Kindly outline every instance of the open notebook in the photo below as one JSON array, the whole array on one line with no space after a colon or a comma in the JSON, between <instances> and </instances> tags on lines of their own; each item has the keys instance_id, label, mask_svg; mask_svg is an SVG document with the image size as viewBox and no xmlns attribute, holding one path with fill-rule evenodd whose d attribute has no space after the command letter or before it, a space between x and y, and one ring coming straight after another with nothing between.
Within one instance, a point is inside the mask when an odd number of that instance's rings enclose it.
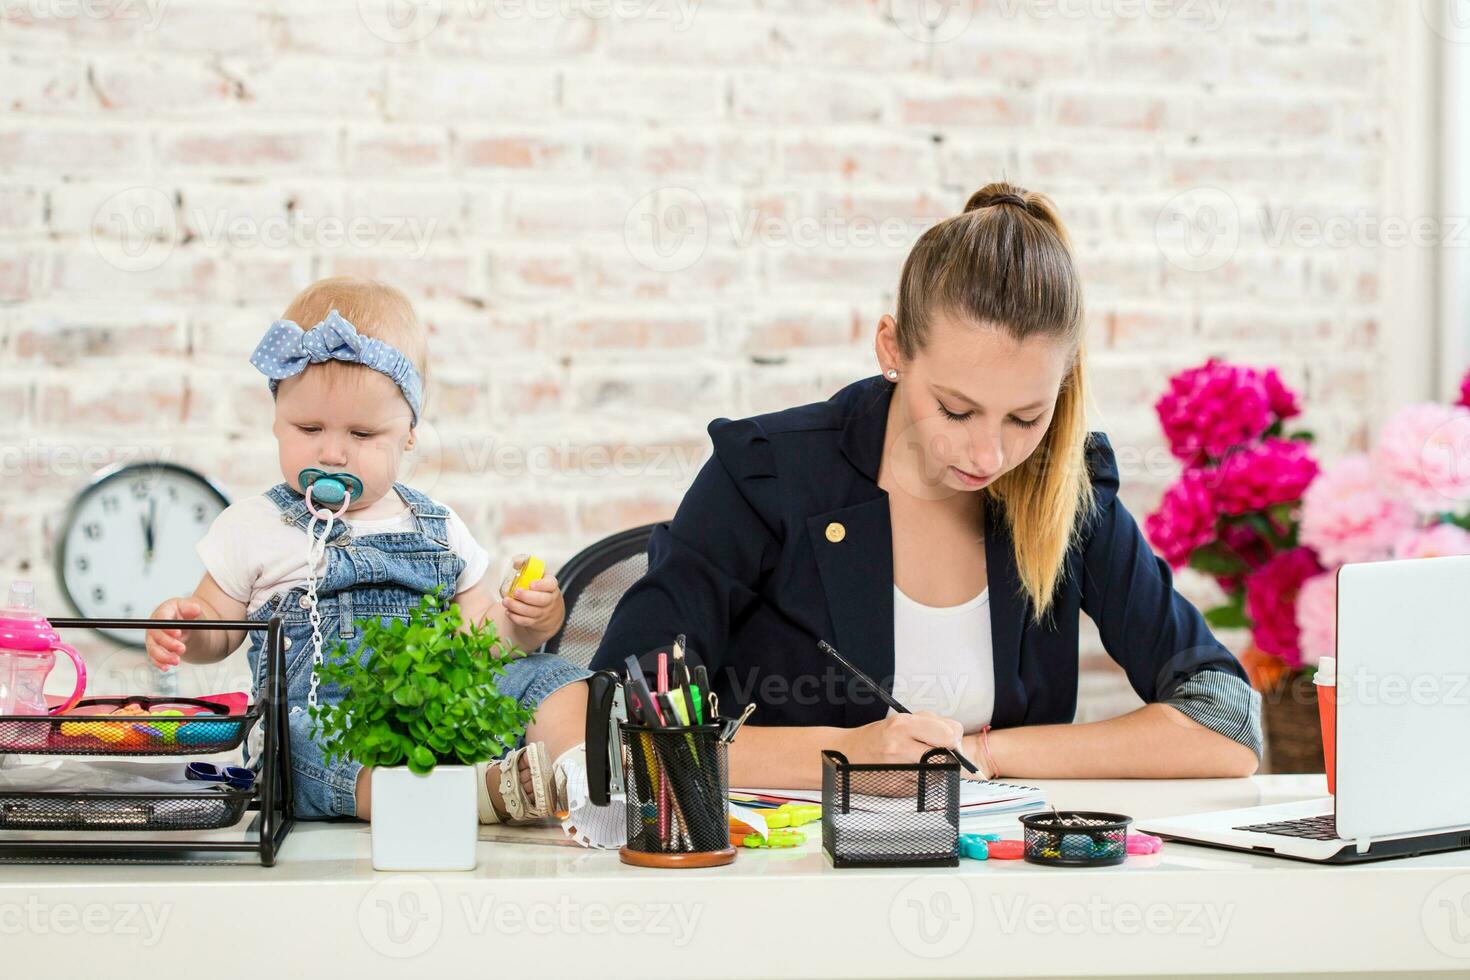
<instances>
[{"instance_id":1,"label":"open notebook","mask_svg":"<svg viewBox=\"0 0 1470 980\"><path fill-rule=\"evenodd\" d=\"M997 781L960 780L960 819L1006 813L1046 806L1044 791L1037 787ZM785 802L822 803L820 789L741 789L731 789L730 799L747 806L778 805ZM870 796L854 794L850 801L853 809L874 812L887 812L913 809L912 798Z\"/></svg>"}]
</instances>

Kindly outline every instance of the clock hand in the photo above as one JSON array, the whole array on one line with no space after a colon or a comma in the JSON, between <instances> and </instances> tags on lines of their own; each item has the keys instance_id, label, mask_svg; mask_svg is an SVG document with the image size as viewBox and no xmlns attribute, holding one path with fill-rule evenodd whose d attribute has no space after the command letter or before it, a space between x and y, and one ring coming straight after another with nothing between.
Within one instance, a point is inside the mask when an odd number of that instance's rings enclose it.
<instances>
[{"instance_id":1,"label":"clock hand","mask_svg":"<svg viewBox=\"0 0 1470 980\"><path fill-rule=\"evenodd\" d=\"M147 560L151 561L154 553L156 510L156 499L150 499L149 513L144 522L144 528Z\"/></svg>"}]
</instances>

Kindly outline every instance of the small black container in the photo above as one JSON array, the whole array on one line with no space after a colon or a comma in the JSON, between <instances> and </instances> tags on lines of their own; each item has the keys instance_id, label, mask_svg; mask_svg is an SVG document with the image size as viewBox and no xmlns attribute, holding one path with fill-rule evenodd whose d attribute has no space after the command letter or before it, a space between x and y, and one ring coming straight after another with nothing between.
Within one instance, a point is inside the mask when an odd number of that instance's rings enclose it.
<instances>
[{"instance_id":1,"label":"small black container","mask_svg":"<svg viewBox=\"0 0 1470 980\"><path fill-rule=\"evenodd\" d=\"M1050 811L1024 815L1019 818L1024 830L1024 856L1026 861L1043 865L1073 867L1105 867L1123 863L1127 856L1126 839L1132 817L1113 813L1090 811Z\"/></svg>"},{"instance_id":2,"label":"small black container","mask_svg":"<svg viewBox=\"0 0 1470 980\"><path fill-rule=\"evenodd\" d=\"M626 792L627 842L619 854L624 862L647 867L708 867L731 863L736 854L729 835L728 744L719 740L723 723L660 728L621 724Z\"/></svg>"},{"instance_id":3,"label":"small black container","mask_svg":"<svg viewBox=\"0 0 1470 980\"><path fill-rule=\"evenodd\" d=\"M851 764L840 751L823 750L822 833L824 851L836 868L877 867L958 867L958 844L960 781L958 760L947 750L933 748L916 764Z\"/></svg>"}]
</instances>

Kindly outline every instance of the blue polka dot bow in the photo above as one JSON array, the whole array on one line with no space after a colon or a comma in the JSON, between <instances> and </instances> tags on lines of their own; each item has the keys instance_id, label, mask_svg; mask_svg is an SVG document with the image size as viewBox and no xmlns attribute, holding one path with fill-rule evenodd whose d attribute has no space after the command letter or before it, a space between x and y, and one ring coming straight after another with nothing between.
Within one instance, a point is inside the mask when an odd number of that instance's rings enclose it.
<instances>
[{"instance_id":1,"label":"blue polka dot bow","mask_svg":"<svg viewBox=\"0 0 1470 980\"><path fill-rule=\"evenodd\" d=\"M413 412L413 423L417 425L422 398L422 378L412 362L399 350L386 342L359 334L354 326L333 308L326 318L309 330L304 330L293 321L284 319L273 322L251 355L251 363L270 379L270 389L275 392L280 381L298 375L309 365L334 360L361 364L386 375L398 385Z\"/></svg>"}]
</instances>

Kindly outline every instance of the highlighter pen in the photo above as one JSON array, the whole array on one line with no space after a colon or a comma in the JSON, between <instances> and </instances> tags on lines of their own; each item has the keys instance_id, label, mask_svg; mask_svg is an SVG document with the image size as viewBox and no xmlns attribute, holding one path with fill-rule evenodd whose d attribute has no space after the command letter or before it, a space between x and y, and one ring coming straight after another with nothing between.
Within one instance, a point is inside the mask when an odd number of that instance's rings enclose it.
<instances>
[{"instance_id":1,"label":"highlighter pen","mask_svg":"<svg viewBox=\"0 0 1470 980\"><path fill-rule=\"evenodd\" d=\"M693 696L690 690L690 674L685 656L684 637L681 633L676 640L673 652L674 671L673 684L677 691L676 701L682 699L688 718L693 719L695 715Z\"/></svg>"},{"instance_id":2,"label":"highlighter pen","mask_svg":"<svg viewBox=\"0 0 1470 980\"><path fill-rule=\"evenodd\" d=\"M711 690L707 670L701 663L694 668L694 682L697 689L700 693L699 707L700 723L704 723L706 716L712 723L715 719L715 712L712 706L714 701L710 700ZM711 705L707 710L706 705Z\"/></svg>"},{"instance_id":3,"label":"highlighter pen","mask_svg":"<svg viewBox=\"0 0 1470 980\"><path fill-rule=\"evenodd\" d=\"M846 659L834 648L824 640L818 640L817 645L821 651L835 660L850 674L871 689L885 704L896 712L910 715L910 710L901 704L871 678ZM979 772L978 768L963 755L957 748L944 747L971 773Z\"/></svg>"}]
</instances>

